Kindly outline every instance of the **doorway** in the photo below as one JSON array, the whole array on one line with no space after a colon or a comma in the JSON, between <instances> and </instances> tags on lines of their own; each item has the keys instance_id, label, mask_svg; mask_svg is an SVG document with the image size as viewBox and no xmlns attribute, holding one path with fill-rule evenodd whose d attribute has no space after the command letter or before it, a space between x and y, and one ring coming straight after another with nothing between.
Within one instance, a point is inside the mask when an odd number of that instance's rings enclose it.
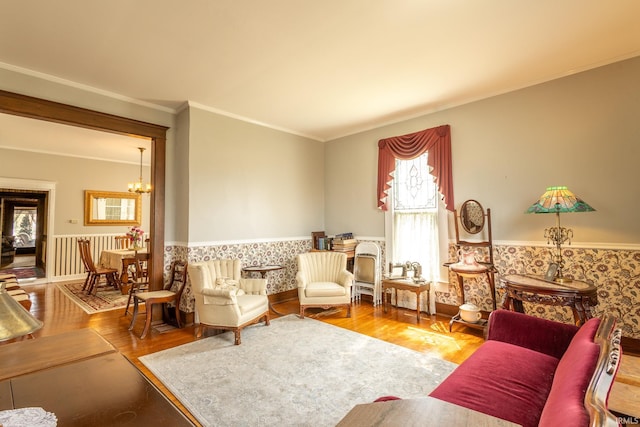
<instances>
[{"instance_id":1,"label":"doorway","mask_svg":"<svg viewBox=\"0 0 640 427\"><path fill-rule=\"evenodd\" d=\"M150 289L155 290L162 289L164 282L163 274L164 262L164 231L165 213L164 209L166 140L167 127L116 116L69 105L0 90L0 113L5 113L103 131L132 136L138 136L151 139L151 184L154 190L150 196L150 232L152 256L149 269L149 277ZM52 264L50 261L47 265L47 277L51 277ZM54 190L50 190L49 206L55 204L53 198ZM48 229L53 231L52 216L50 212L48 220L49 224ZM51 241L46 246L53 250Z\"/></svg>"},{"instance_id":2,"label":"doorway","mask_svg":"<svg viewBox=\"0 0 640 427\"><path fill-rule=\"evenodd\" d=\"M47 234L51 226L52 216L49 210L54 203L55 183L49 182L18 179L0 178L0 234L2 238L2 258L0 264L0 273L12 273L22 279L29 280L47 279L49 275L47 270L48 264L47 260L48 248Z\"/></svg>"}]
</instances>

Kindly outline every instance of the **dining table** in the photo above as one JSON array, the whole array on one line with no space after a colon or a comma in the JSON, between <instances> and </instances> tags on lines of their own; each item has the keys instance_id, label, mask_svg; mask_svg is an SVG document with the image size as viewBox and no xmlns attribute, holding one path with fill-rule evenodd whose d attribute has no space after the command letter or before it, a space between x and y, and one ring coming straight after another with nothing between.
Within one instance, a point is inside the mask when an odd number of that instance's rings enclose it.
<instances>
[{"instance_id":1,"label":"dining table","mask_svg":"<svg viewBox=\"0 0 640 427\"><path fill-rule=\"evenodd\" d=\"M135 258L136 254L144 254L148 253L147 248L136 249L129 248L127 249L113 249L103 250L100 255L99 262L102 267L117 269L120 280L120 290L124 293L128 293L128 269L122 266L129 263L124 260L131 260Z\"/></svg>"}]
</instances>

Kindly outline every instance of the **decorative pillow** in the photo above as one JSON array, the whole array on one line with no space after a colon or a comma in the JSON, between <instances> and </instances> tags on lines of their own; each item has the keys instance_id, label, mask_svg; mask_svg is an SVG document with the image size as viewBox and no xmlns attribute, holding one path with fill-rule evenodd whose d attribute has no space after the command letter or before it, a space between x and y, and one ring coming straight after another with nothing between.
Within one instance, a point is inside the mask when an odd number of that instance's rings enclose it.
<instances>
[{"instance_id":1,"label":"decorative pillow","mask_svg":"<svg viewBox=\"0 0 640 427\"><path fill-rule=\"evenodd\" d=\"M235 290L235 295L240 296L245 294L244 290L240 289L239 286L238 281L230 278L218 277L220 278L216 278L214 289L219 290Z\"/></svg>"}]
</instances>

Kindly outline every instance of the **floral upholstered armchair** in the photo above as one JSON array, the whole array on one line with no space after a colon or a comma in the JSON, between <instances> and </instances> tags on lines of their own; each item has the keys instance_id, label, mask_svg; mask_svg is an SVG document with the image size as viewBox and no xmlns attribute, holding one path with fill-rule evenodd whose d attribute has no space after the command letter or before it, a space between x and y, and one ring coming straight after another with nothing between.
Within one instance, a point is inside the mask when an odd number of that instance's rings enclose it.
<instances>
[{"instance_id":1,"label":"floral upholstered armchair","mask_svg":"<svg viewBox=\"0 0 640 427\"><path fill-rule=\"evenodd\" d=\"M201 337L204 328L220 329L233 331L235 335L235 345L239 345L241 341L241 331L244 327L264 320L266 325L269 325L269 304L266 292L267 279L249 279L241 277L241 260L221 259L193 263L188 265L188 273L195 298L196 313L198 317L199 324L196 330L196 337Z\"/></svg>"}]
</instances>

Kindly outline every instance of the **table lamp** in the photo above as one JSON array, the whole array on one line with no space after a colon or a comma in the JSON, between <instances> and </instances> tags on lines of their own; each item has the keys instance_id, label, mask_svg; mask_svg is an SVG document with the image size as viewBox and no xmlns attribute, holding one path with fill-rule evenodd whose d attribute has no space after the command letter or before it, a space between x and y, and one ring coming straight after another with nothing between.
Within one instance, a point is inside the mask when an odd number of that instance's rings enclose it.
<instances>
[{"instance_id":1,"label":"table lamp","mask_svg":"<svg viewBox=\"0 0 640 427\"><path fill-rule=\"evenodd\" d=\"M592 207L575 195L564 186L547 187L546 192L525 212L527 213L556 213L556 226L554 227L545 229L544 236L547 240L547 243L553 243L555 246L555 252L553 256L553 262L558 265L557 271L553 280L559 283L565 283L573 281L570 278L564 277L563 272L564 263L563 262L561 245L566 242L570 243L573 234L572 230L560 226L560 213L596 211Z\"/></svg>"}]
</instances>

